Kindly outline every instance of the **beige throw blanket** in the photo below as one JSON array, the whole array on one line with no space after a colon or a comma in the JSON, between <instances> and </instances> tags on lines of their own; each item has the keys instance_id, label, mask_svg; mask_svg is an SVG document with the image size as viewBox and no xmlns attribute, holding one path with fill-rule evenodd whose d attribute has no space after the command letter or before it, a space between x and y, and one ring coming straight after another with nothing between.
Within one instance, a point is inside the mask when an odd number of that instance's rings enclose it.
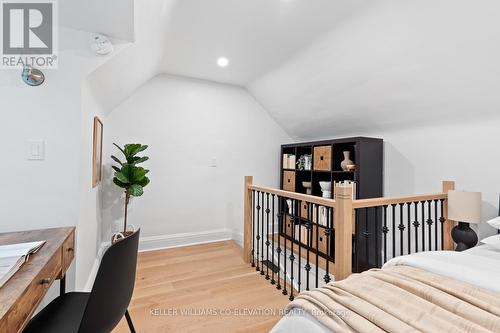
<instances>
[{"instance_id":1,"label":"beige throw blanket","mask_svg":"<svg viewBox=\"0 0 500 333\"><path fill-rule=\"evenodd\" d=\"M312 291L302 292L293 302L288 305L287 310L299 308L311 314L324 325L336 333L347 332L392 332L396 333L413 332L457 333L482 332L500 332L500 294L489 291L452 279L407 266L397 266L379 270L372 270L359 274L355 274L346 279Z\"/></svg>"}]
</instances>

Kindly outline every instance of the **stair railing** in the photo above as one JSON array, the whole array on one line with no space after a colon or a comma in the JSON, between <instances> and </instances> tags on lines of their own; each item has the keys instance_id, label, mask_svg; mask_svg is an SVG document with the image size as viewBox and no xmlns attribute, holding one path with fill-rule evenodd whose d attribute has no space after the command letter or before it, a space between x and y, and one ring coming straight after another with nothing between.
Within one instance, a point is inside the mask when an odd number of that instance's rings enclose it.
<instances>
[{"instance_id":1,"label":"stair railing","mask_svg":"<svg viewBox=\"0 0 500 333\"><path fill-rule=\"evenodd\" d=\"M353 200L353 184L334 184L334 199L330 199L272 188L253 185L253 177L247 175L245 179L244 202L244 239L243 259L286 295L290 293L290 299L294 299L294 293L316 287L333 279L342 280L354 272L358 272L375 267L380 267L391 258L420 251L449 250L453 249L454 244L451 238L451 232L454 222L447 218L447 192L454 189L454 181L443 181L441 193L385 198ZM325 273L320 280L320 273Z\"/></svg>"}]
</instances>

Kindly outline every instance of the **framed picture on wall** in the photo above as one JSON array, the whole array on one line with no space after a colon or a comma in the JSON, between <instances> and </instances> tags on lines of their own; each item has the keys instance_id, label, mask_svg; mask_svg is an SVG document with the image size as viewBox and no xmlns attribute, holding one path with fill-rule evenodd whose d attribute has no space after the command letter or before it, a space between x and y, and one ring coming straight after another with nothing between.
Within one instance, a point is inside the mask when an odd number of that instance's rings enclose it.
<instances>
[{"instance_id":1,"label":"framed picture on wall","mask_svg":"<svg viewBox=\"0 0 500 333\"><path fill-rule=\"evenodd\" d=\"M102 155L103 133L103 125L101 121L98 117L94 117L93 140L93 146L92 169L92 187L96 187L100 183L102 179Z\"/></svg>"}]
</instances>

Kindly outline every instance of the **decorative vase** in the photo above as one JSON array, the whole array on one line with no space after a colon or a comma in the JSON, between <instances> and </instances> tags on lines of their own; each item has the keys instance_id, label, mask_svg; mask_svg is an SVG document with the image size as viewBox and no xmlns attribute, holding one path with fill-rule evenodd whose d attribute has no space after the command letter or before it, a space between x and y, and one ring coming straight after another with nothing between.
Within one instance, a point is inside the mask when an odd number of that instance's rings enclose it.
<instances>
[{"instance_id":1,"label":"decorative vase","mask_svg":"<svg viewBox=\"0 0 500 333\"><path fill-rule=\"evenodd\" d=\"M291 199L287 199L286 201L288 209L288 214L291 215L292 215L292 201Z\"/></svg>"},{"instance_id":2,"label":"decorative vase","mask_svg":"<svg viewBox=\"0 0 500 333\"><path fill-rule=\"evenodd\" d=\"M321 189L322 193L322 197L327 198L331 198L331 192L332 186L331 182L327 181L322 181L320 182L319 182Z\"/></svg>"},{"instance_id":3,"label":"decorative vase","mask_svg":"<svg viewBox=\"0 0 500 333\"><path fill-rule=\"evenodd\" d=\"M312 193L312 182L308 182L304 181L305 182L302 182L303 187L306 189L306 193L307 195L311 195Z\"/></svg>"},{"instance_id":4,"label":"decorative vase","mask_svg":"<svg viewBox=\"0 0 500 333\"><path fill-rule=\"evenodd\" d=\"M306 155L304 158L304 170L308 170L308 171L312 169L312 157L310 155Z\"/></svg>"},{"instance_id":5,"label":"decorative vase","mask_svg":"<svg viewBox=\"0 0 500 333\"><path fill-rule=\"evenodd\" d=\"M344 156L344 160L340 163L342 164L340 165L343 171L347 171L349 170L348 165L352 165L355 163L351 160L350 159L350 151L345 151L343 152Z\"/></svg>"}]
</instances>

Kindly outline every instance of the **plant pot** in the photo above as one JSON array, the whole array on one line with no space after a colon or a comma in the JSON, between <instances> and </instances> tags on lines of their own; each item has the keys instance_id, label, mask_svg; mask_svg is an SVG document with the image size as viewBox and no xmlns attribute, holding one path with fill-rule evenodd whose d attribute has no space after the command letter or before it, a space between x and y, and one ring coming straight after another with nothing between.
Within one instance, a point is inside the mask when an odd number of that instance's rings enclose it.
<instances>
[{"instance_id":1,"label":"plant pot","mask_svg":"<svg viewBox=\"0 0 500 333\"><path fill-rule=\"evenodd\" d=\"M306 193L307 195L311 195L312 193L312 182L303 181L302 184L305 189L306 189Z\"/></svg>"},{"instance_id":2,"label":"plant pot","mask_svg":"<svg viewBox=\"0 0 500 333\"><path fill-rule=\"evenodd\" d=\"M320 181L319 184L321 188L322 193L322 197L327 198L331 198L331 195L332 183L328 181Z\"/></svg>"},{"instance_id":3,"label":"plant pot","mask_svg":"<svg viewBox=\"0 0 500 333\"><path fill-rule=\"evenodd\" d=\"M350 151L345 151L343 152L344 156L344 160L340 163L342 164L340 165L343 171L349 171L348 165L352 165L355 163L351 160L350 159Z\"/></svg>"},{"instance_id":4,"label":"plant pot","mask_svg":"<svg viewBox=\"0 0 500 333\"><path fill-rule=\"evenodd\" d=\"M312 157L310 156L305 156L304 159L304 170L310 171L312 168Z\"/></svg>"},{"instance_id":5,"label":"plant pot","mask_svg":"<svg viewBox=\"0 0 500 333\"><path fill-rule=\"evenodd\" d=\"M124 232L121 232L113 234L111 238L111 243L113 244L117 242L118 240L129 237L130 236L135 232L133 231L128 231Z\"/></svg>"}]
</instances>

